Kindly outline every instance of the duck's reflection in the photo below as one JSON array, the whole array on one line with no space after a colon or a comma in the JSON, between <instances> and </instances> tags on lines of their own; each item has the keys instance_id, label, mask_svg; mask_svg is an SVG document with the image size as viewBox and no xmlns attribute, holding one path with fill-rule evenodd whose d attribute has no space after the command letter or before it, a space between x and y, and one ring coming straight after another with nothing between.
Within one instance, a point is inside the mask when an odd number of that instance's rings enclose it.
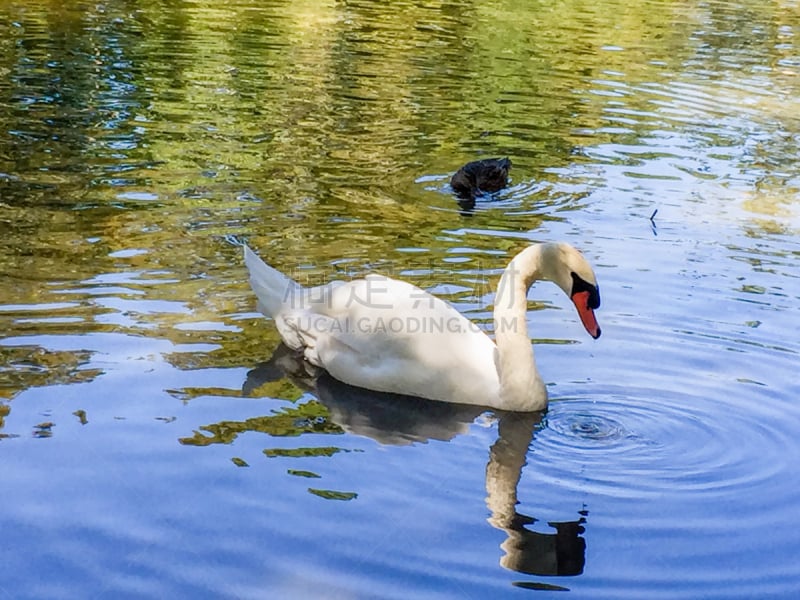
<instances>
[{"instance_id":1,"label":"duck's reflection","mask_svg":"<svg viewBox=\"0 0 800 600\"><path fill-rule=\"evenodd\" d=\"M242 391L247 395L265 383L288 377L296 384L312 392L329 409L331 421L353 434L367 436L383 444L395 445L432 440L446 441L466 431L476 418L489 410L481 407L443 403L405 396L374 392L342 383L307 363L281 343L268 361L249 372ZM532 575L577 575L582 573L585 559L584 516L574 521L549 523L556 533L542 533L526 528L537 520L517 512L517 490L529 446L542 417L541 413L507 413L494 411L498 424L498 438L490 448L486 474L487 505L490 512L489 523L508 534L501 547L505 553L500 562L505 568Z\"/></svg>"}]
</instances>

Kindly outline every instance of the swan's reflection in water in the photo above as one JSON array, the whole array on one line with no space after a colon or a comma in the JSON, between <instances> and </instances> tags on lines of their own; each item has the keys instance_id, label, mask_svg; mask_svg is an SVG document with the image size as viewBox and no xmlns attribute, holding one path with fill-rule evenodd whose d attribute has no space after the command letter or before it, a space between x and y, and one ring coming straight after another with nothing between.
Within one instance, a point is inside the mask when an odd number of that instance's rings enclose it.
<instances>
[{"instance_id":1,"label":"swan's reflection in water","mask_svg":"<svg viewBox=\"0 0 800 600\"><path fill-rule=\"evenodd\" d=\"M501 560L501 565L512 570L533 575L579 575L583 571L585 556L585 540L581 535L584 531L585 516L575 521L549 523L556 533L542 533L525 528L537 520L517 512L517 489L526 460L527 452L542 415L538 413L498 413L498 438L491 447L486 472L487 504L491 514L489 521L493 526L506 532L508 536L501 546L506 554Z\"/></svg>"},{"instance_id":2,"label":"swan's reflection in water","mask_svg":"<svg viewBox=\"0 0 800 600\"><path fill-rule=\"evenodd\" d=\"M312 392L329 409L331 420L350 433L371 438L383 444L396 445L432 440L447 441L467 431L476 418L489 409L468 405L457 405L367 390L342 383L303 360L300 356L281 344L270 359L249 372L242 391L246 396L266 383L287 377L297 385ZM508 534L501 547L505 554L499 562L503 567L529 575L558 576L580 575L583 571L585 558L585 541L582 536L585 511L577 521L548 523L556 533L542 533L528 528L536 519L517 512L517 490L529 447L543 415L539 413L511 413L492 411L498 422L498 438L490 448L486 474L487 506L490 512L489 523ZM539 584L520 583L524 587L538 587ZM550 589L556 586L541 586Z\"/></svg>"},{"instance_id":3,"label":"swan's reflection in water","mask_svg":"<svg viewBox=\"0 0 800 600\"><path fill-rule=\"evenodd\" d=\"M482 407L450 404L406 396L375 392L343 383L307 362L282 343L268 361L249 372L243 387L243 393L247 395L266 383L287 377L296 385L313 393L328 409L332 421L346 431L356 435L365 436L387 445L400 445L431 440L448 441L456 436L467 432L471 423L486 410Z\"/></svg>"}]
</instances>

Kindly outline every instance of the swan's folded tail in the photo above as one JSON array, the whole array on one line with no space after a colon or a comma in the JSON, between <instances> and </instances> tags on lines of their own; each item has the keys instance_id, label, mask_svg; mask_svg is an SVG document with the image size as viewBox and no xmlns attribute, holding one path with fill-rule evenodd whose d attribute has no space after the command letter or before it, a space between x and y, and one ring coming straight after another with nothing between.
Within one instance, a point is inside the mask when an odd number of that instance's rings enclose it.
<instances>
[{"instance_id":1,"label":"swan's folded tail","mask_svg":"<svg viewBox=\"0 0 800 600\"><path fill-rule=\"evenodd\" d=\"M258 310L267 316L274 317L283 309L292 307L292 302L300 300L302 286L284 274L269 266L254 253L248 246L244 244L244 258L249 274L250 284L258 299Z\"/></svg>"}]
</instances>

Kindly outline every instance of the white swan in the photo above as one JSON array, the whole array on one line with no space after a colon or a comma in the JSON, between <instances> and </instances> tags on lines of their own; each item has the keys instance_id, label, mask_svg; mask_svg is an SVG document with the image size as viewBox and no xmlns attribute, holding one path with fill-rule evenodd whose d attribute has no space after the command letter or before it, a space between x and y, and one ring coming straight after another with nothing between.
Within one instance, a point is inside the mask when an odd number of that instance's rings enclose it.
<instances>
[{"instance_id":1,"label":"white swan","mask_svg":"<svg viewBox=\"0 0 800 600\"><path fill-rule=\"evenodd\" d=\"M526 322L527 290L538 279L554 281L574 302L586 330L595 339L601 334L593 310L601 304L596 279L590 265L576 249L565 243L533 244L514 257L502 274L495 299L494 318L496 343L449 304L411 284L380 275L368 275L362 279L306 288L266 264L245 244L244 257L260 312L274 319L282 340L293 350L302 351L306 359L345 383L373 390L410 395L440 401L486 406L502 410L537 411L547 407L547 390L536 367Z\"/></svg>"}]
</instances>

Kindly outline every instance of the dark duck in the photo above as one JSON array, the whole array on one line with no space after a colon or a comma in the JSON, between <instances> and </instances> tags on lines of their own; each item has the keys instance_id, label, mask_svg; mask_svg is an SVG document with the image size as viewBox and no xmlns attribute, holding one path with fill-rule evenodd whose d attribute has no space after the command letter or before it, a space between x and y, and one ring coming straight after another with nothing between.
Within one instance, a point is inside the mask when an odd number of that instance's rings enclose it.
<instances>
[{"instance_id":1,"label":"dark duck","mask_svg":"<svg viewBox=\"0 0 800 600\"><path fill-rule=\"evenodd\" d=\"M483 193L490 193L498 191L505 187L508 182L508 174L512 164L509 158L492 158L469 162L458 170L451 179L450 184L459 199L460 204L467 204L471 208L474 204L475 197Z\"/></svg>"}]
</instances>

